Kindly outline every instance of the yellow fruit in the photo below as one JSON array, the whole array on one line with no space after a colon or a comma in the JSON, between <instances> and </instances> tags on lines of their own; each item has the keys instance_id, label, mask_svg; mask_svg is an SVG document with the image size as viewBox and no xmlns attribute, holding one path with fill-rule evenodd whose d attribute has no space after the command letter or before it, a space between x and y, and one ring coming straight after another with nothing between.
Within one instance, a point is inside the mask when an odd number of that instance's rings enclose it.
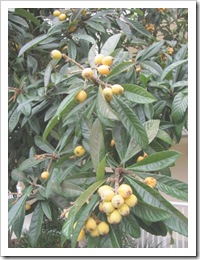
<instances>
[{"instance_id":1,"label":"yellow fruit","mask_svg":"<svg viewBox=\"0 0 200 260\"><path fill-rule=\"evenodd\" d=\"M84 155L85 154L85 150L83 146L77 146L74 150L74 154L78 157L80 157Z\"/></svg>"},{"instance_id":2,"label":"yellow fruit","mask_svg":"<svg viewBox=\"0 0 200 260\"><path fill-rule=\"evenodd\" d=\"M83 9L81 13L84 17L87 13L87 10Z\"/></svg>"},{"instance_id":3,"label":"yellow fruit","mask_svg":"<svg viewBox=\"0 0 200 260\"><path fill-rule=\"evenodd\" d=\"M124 201L123 197L119 195L115 195L112 199L112 201L111 201L113 206L116 208L117 208L121 207L124 203Z\"/></svg>"},{"instance_id":4,"label":"yellow fruit","mask_svg":"<svg viewBox=\"0 0 200 260\"><path fill-rule=\"evenodd\" d=\"M69 211L65 213L65 218L68 219Z\"/></svg>"},{"instance_id":5,"label":"yellow fruit","mask_svg":"<svg viewBox=\"0 0 200 260\"><path fill-rule=\"evenodd\" d=\"M117 95L121 95L124 91L124 89L121 85L117 84L116 84L112 86L112 93Z\"/></svg>"},{"instance_id":6,"label":"yellow fruit","mask_svg":"<svg viewBox=\"0 0 200 260\"><path fill-rule=\"evenodd\" d=\"M101 212L105 212L103 210L103 202L100 202L99 205L99 209Z\"/></svg>"},{"instance_id":7,"label":"yellow fruit","mask_svg":"<svg viewBox=\"0 0 200 260\"><path fill-rule=\"evenodd\" d=\"M111 66L113 63L114 58L111 56L107 56L103 58L102 63L104 65Z\"/></svg>"},{"instance_id":8,"label":"yellow fruit","mask_svg":"<svg viewBox=\"0 0 200 260\"><path fill-rule=\"evenodd\" d=\"M119 195L120 195L125 199L129 197L130 197L131 193L132 195L132 190L130 186L126 184L121 184L118 189L118 191Z\"/></svg>"},{"instance_id":9,"label":"yellow fruit","mask_svg":"<svg viewBox=\"0 0 200 260\"><path fill-rule=\"evenodd\" d=\"M101 199L104 201L109 202L107 201L111 201L115 194L113 190L109 189L102 191L101 195Z\"/></svg>"},{"instance_id":10,"label":"yellow fruit","mask_svg":"<svg viewBox=\"0 0 200 260\"><path fill-rule=\"evenodd\" d=\"M109 232L109 227L107 223L105 222L100 222L98 225L98 230L100 235L107 235Z\"/></svg>"},{"instance_id":11,"label":"yellow fruit","mask_svg":"<svg viewBox=\"0 0 200 260\"><path fill-rule=\"evenodd\" d=\"M109 223L112 224L117 224L121 221L122 217L118 210L116 208L109 216Z\"/></svg>"},{"instance_id":12,"label":"yellow fruit","mask_svg":"<svg viewBox=\"0 0 200 260\"><path fill-rule=\"evenodd\" d=\"M139 156L137 159L137 162L139 162L145 158L143 156Z\"/></svg>"},{"instance_id":13,"label":"yellow fruit","mask_svg":"<svg viewBox=\"0 0 200 260\"><path fill-rule=\"evenodd\" d=\"M130 197L124 200L124 203L130 207L134 207L137 203L138 199L137 198L133 193L131 196L130 194Z\"/></svg>"},{"instance_id":14,"label":"yellow fruit","mask_svg":"<svg viewBox=\"0 0 200 260\"><path fill-rule=\"evenodd\" d=\"M62 21L66 20L66 15L64 14L60 14L59 17L60 21Z\"/></svg>"},{"instance_id":15,"label":"yellow fruit","mask_svg":"<svg viewBox=\"0 0 200 260\"><path fill-rule=\"evenodd\" d=\"M78 101L80 103L84 102L87 98L87 93L83 90L81 90L76 96L75 98L77 102Z\"/></svg>"},{"instance_id":16,"label":"yellow fruit","mask_svg":"<svg viewBox=\"0 0 200 260\"><path fill-rule=\"evenodd\" d=\"M78 26L73 25L69 27L68 31L71 33L75 31L77 27Z\"/></svg>"},{"instance_id":17,"label":"yellow fruit","mask_svg":"<svg viewBox=\"0 0 200 260\"><path fill-rule=\"evenodd\" d=\"M157 182L157 180L155 178L151 177L147 177L146 179L145 177L144 183L145 183L149 186L153 188L156 186Z\"/></svg>"},{"instance_id":18,"label":"yellow fruit","mask_svg":"<svg viewBox=\"0 0 200 260\"><path fill-rule=\"evenodd\" d=\"M25 205L25 209L26 211L30 210L31 206L29 203L26 203Z\"/></svg>"},{"instance_id":19,"label":"yellow fruit","mask_svg":"<svg viewBox=\"0 0 200 260\"><path fill-rule=\"evenodd\" d=\"M57 60L61 58L62 58L62 53L61 52L57 50L53 50L50 55L51 55L52 58L56 60Z\"/></svg>"},{"instance_id":20,"label":"yellow fruit","mask_svg":"<svg viewBox=\"0 0 200 260\"><path fill-rule=\"evenodd\" d=\"M97 69L100 74L103 75L108 75L110 72L110 67L107 65L100 65Z\"/></svg>"},{"instance_id":21,"label":"yellow fruit","mask_svg":"<svg viewBox=\"0 0 200 260\"><path fill-rule=\"evenodd\" d=\"M98 227L96 227L96 229L94 231L90 232L90 235L93 237L98 237L100 235L98 229Z\"/></svg>"},{"instance_id":22,"label":"yellow fruit","mask_svg":"<svg viewBox=\"0 0 200 260\"><path fill-rule=\"evenodd\" d=\"M85 232L82 228L77 239L78 242L82 241L84 239L85 235Z\"/></svg>"},{"instance_id":23,"label":"yellow fruit","mask_svg":"<svg viewBox=\"0 0 200 260\"><path fill-rule=\"evenodd\" d=\"M104 57L105 56L101 54L97 54L99 55L96 55L94 60L96 65L98 65L102 64L102 61Z\"/></svg>"},{"instance_id":24,"label":"yellow fruit","mask_svg":"<svg viewBox=\"0 0 200 260\"><path fill-rule=\"evenodd\" d=\"M95 230L97 226L96 221L91 217L89 217L85 225L86 230L89 232L91 232Z\"/></svg>"},{"instance_id":25,"label":"yellow fruit","mask_svg":"<svg viewBox=\"0 0 200 260\"><path fill-rule=\"evenodd\" d=\"M107 101L111 101L112 99L113 94L112 93L112 89L108 87L105 87L103 90L103 94L106 100Z\"/></svg>"},{"instance_id":26,"label":"yellow fruit","mask_svg":"<svg viewBox=\"0 0 200 260\"><path fill-rule=\"evenodd\" d=\"M167 53L170 55L172 55L174 51L173 48L169 47L168 46Z\"/></svg>"},{"instance_id":27,"label":"yellow fruit","mask_svg":"<svg viewBox=\"0 0 200 260\"><path fill-rule=\"evenodd\" d=\"M109 190L107 189L113 190L113 188L112 187L107 185L105 185L101 186L98 190L98 194L101 196L101 195L104 190Z\"/></svg>"},{"instance_id":28,"label":"yellow fruit","mask_svg":"<svg viewBox=\"0 0 200 260\"><path fill-rule=\"evenodd\" d=\"M107 214L108 214L112 213L115 209L112 203L110 202L103 202L102 208L104 213L105 212Z\"/></svg>"},{"instance_id":29,"label":"yellow fruit","mask_svg":"<svg viewBox=\"0 0 200 260\"><path fill-rule=\"evenodd\" d=\"M138 67L135 69L136 73L138 73L141 69L142 68Z\"/></svg>"},{"instance_id":30,"label":"yellow fruit","mask_svg":"<svg viewBox=\"0 0 200 260\"><path fill-rule=\"evenodd\" d=\"M53 13L54 16L57 17L61 15L59 14L61 14L59 10L55 10Z\"/></svg>"},{"instance_id":31,"label":"yellow fruit","mask_svg":"<svg viewBox=\"0 0 200 260\"><path fill-rule=\"evenodd\" d=\"M118 207L118 210L120 214L120 215L124 216L128 216L130 213L130 209L128 205L127 204L123 204L119 209Z\"/></svg>"},{"instance_id":32,"label":"yellow fruit","mask_svg":"<svg viewBox=\"0 0 200 260\"><path fill-rule=\"evenodd\" d=\"M87 68L83 69L82 73L82 77L86 79L91 79L92 78L94 74L92 69L90 68Z\"/></svg>"},{"instance_id":33,"label":"yellow fruit","mask_svg":"<svg viewBox=\"0 0 200 260\"><path fill-rule=\"evenodd\" d=\"M112 148L115 144L115 142L113 138L110 143L110 145Z\"/></svg>"},{"instance_id":34,"label":"yellow fruit","mask_svg":"<svg viewBox=\"0 0 200 260\"><path fill-rule=\"evenodd\" d=\"M43 173L42 171L41 178L44 179L48 179L50 174L49 173L48 171L44 171Z\"/></svg>"}]
</instances>

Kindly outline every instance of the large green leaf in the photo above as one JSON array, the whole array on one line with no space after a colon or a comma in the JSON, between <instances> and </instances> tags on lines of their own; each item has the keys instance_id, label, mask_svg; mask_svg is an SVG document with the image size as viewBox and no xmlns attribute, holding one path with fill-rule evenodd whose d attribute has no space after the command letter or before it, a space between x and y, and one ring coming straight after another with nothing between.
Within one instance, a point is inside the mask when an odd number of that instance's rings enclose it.
<instances>
[{"instance_id":1,"label":"large green leaf","mask_svg":"<svg viewBox=\"0 0 200 260\"><path fill-rule=\"evenodd\" d=\"M100 24L89 20L90 21L85 21L86 24L92 28L100 32L105 33L105 31L104 27Z\"/></svg>"},{"instance_id":2,"label":"large green leaf","mask_svg":"<svg viewBox=\"0 0 200 260\"><path fill-rule=\"evenodd\" d=\"M164 41L160 41L155 43L143 50L138 52L138 54L136 56L136 60L143 61L153 56L158 53L159 49L160 50L164 43Z\"/></svg>"},{"instance_id":3,"label":"large green leaf","mask_svg":"<svg viewBox=\"0 0 200 260\"><path fill-rule=\"evenodd\" d=\"M46 201L41 201L41 203L42 209L45 215L48 219L52 220L52 216L51 209L48 202Z\"/></svg>"},{"instance_id":4,"label":"large green leaf","mask_svg":"<svg viewBox=\"0 0 200 260\"><path fill-rule=\"evenodd\" d=\"M47 38L49 36L46 34L42 35L41 35L35 38L27 43L23 46L22 47L19 52L18 57L19 57L25 52L31 48L32 48L43 41L43 40Z\"/></svg>"},{"instance_id":5,"label":"large green leaf","mask_svg":"<svg viewBox=\"0 0 200 260\"><path fill-rule=\"evenodd\" d=\"M157 77L159 77L162 73L163 72L161 66L157 63L153 61L142 61L138 63L145 69L149 71L155 75Z\"/></svg>"},{"instance_id":6,"label":"large green leaf","mask_svg":"<svg viewBox=\"0 0 200 260\"><path fill-rule=\"evenodd\" d=\"M8 214L8 228L10 228L10 227L17 219L22 213L22 211L25 211L25 204L27 199L27 195L26 194L24 195L13 205Z\"/></svg>"},{"instance_id":7,"label":"large green leaf","mask_svg":"<svg viewBox=\"0 0 200 260\"><path fill-rule=\"evenodd\" d=\"M181 153L176 151L161 151L163 152L158 152L148 156L141 161L134 164L128 167L128 169L135 171L157 171L161 169L165 168L171 165L179 158Z\"/></svg>"},{"instance_id":8,"label":"large green leaf","mask_svg":"<svg viewBox=\"0 0 200 260\"><path fill-rule=\"evenodd\" d=\"M16 168L11 172L11 176L14 181L22 181L27 182L29 181L28 178L27 178L25 173L17 168Z\"/></svg>"},{"instance_id":9,"label":"large green leaf","mask_svg":"<svg viewBox=\"0 0 200 260\"><path fill-rule=\"evenodd\" d=\"M67 45L68 49L67 47L68 52L68 56L74 60L76 59L77 51L77 49L75 43L71 40L69 40Z\"/></svg>"},{"instance_id":10,"label":"large green leaf","mask_svg":"<svg viewBox=\"0 0 200 260\"><path fill-rule=\"evenodd\" d=\"M16 8L15 11L16 14L28 19L29 20L33 22L36 26L39 26L40 24L40 22L33 14L26 10L22 8Z\"/></svg>"},{"instance_id":11,"label":"large green leaf","mask_svg":"<svg viewBox=\"0 0 200 260\"><path fill-rule=\"evenodd\" d=\"M104 156L102 160L100 162L97 169L96 174L97 181L102 180L104 178L105 172L106 160L106 156Z\"/></svg>"},{"instance_id":12,"label":"large green leaf","mask_svg":"<svg viewBox=\"0 0 200 260\"><path fill-rule=\"evenodd\" d=\"M179 92L174 98L172 105L172 118L175 123L180 123L183 119L185 115L186 111L188 108L188 96L187 92L183 91L181 92Z\"/></svg>"},{"instance_id":13,"label":"large green leaf","mask_svg":"<svg viewBox=\"0 0 200 260\"><path fill-rule=\"evenodd\" d=\"M126 62L123 62L119 64L111 70L110 74L106 77L106 79L107 81L111 79L112 77L117 76L121 73L128 70L129 68L133 67L133 63L128 61L124 61Z\"/></svg>"},{"instance_id":14,"label":"large green leaf","mask_svg":"<svg viewBox=\"0 0 200 260\"><path fill-rule=\"evenodd\" d=\"M117 225L110 225L110 230L108 234L110 238L112 245L113 248L121 248L122 246L122 235L120 231L121 231L119 226Z\"/></svg>"},{"instance_id":15,"label":"large green leaf","mask_svg":"<svg viewBox=\"0 0 200 260\"><path fill-rule=\"evenodd\" d=\"M186 217L180 212L169 202L159 193L154 189L130 176L125 175L125 178L128 182L131 187L133 188L135 195L146 203L151 205L155 207L163 209L168 212L172 215L171 217L163 221L169 228L177 232L186 236L188 235L188 221Z\"/></svg>"},{"instance_id":16,"label":"large green leaf","mask_svg":"<svg viewBox=\"0 0 200 260\"><path fill-rule=\"evenodd\" d=\"M53 154L55 149L54 148L54 147L49 144L46 140L44 141L42 137L37 135L34 137L34 139L36 146L40 148L41 150L46 152L49 153Z\"/></svg>"},{"instance_id":17,"label":"large green leaf","mask_svg":"<svg viewBox=\"0 0 200 260\"><path fill-rule=\"evenodd\" d=\"M132 212L138 217L144 220L144 221L155 222L163 220L167 218L171 217L171 214L164 210L153 206L141 201L139 201L137 205L132 209Z\"/></svg>"},{"instance_id":18,"label":"large green leaf","mask_svg":"<svg viewBox=\"0 0 200 260\"><path fill-rule=\"evenodd\" d=\"M73 228L75 217L76 216L75 207L72 207L69 212L68 218L65 223L64 223L62 227L61 238L61 243L62 247L64 243L67 239L70 240L71 238L71 236Z\"/></svg>"},{"instance_id":19,"label":"large green leaf","mask_svg":"<svg viewBox=\"0 0 200 260\"><path fill-rule=\"evenodd\" d=\"M22 237L21 236L22 231L23 229L25 214L25 210L21 210L19 215L15 222L12 225L12 229L17 237L18 238Z\"/></svg>"},{"instance_id":20,"label":"large green leaf","mask_svg":"<svg viewBox=\"0 0 200 260\"><path fill-rule=\"evenodd\" d=\"M55 114L52 118L48 123L43 133L43 139L45 140L48 135L53 128L64 114L68 111L69 111L72 105L75 101L75 95L76 95L78 91L77 91L70 94L62 101L57 110Z\"/></svg>"},{"instance_id":21,"label":"large green leaf","mask_svg":"<svg viewBox=\"0 0 200 260\"><path fill-rule=\"evenodd\" d=\"M133 102L143 104L147 103L151 103L157 100L153 95L148 92L148 91L141 87L133 84L124 84L121 86L123 86L125 90L124 94L126 98Z\"/></svg>"},{"instance_id":22,"label":"large green leaf","mask_svg":"<svg viewBox=\"0 0 200 260\"><path fill-rule=\"evenodd\" d=\"M41 203L38 203L34 210L31 220L31 221L29 229L29 240L31 244L32 247L35 247L37 243L39 237L41 233L42 224L43 220L44 213L42 208Z\"/></svg>"},{"instance_id":23,"label":"large green leaf","mask_svg":"<svg viewBox=\"0 0 200 260\"><path fill-rule=\"evenodd\" d=\"M107 41L106 41L101 49L101 52L99 52L105 56L110 55L115 49L120 39L121 35L121 32L120 34L116 34L108 38Z\"/></svg>"},{"instance_id":24,"label":"large green leaf","mask_svg":"<svg viewBox=\"0 0 200 260\"><path fill-rule=\"evenodd\" d=\"M125 233L125 234L129 234L132 237L136 238L140 238L141 232L140 227L133 214L131 210L131 212L130 215L126 217L123 217L121 222L122 228Z\"/></svg>"},{"instance_id":25,"label":"large green leaf","mask_svg":"<svg viewBox=\"0 0 200 260\"><path fill-rule=\"evenodd\" d=\"M51 189L58 194L68 199L68 198L72 198L77 197L81 195L83 193L84 189L77 185L72 183L69 182L71 181L63 181L60 185L59 187L56 183L52 183Z\"/></svg>"},{"instance_id":26,"label":"large green leaf","mask_svg":"<svg viewBox=\"0 0 200 260\"><path fill-rule=\"evenodd\" d=\"M47 159L45 158L37 159L34 157L30 157L32 158L27 159L20 164L18 168L20 171L23 171L31 167L35 166L45 160Z\"/></svg>"},{"instance_id":27,"label":"large green leaf","mask_svg":"<svg viewBox=\"0 0 200 260\"><path fill-rule=\"evenodd\" d=\"M116 20L116 21L119 26L124 33L126 34L129 39L130 41L132 37L132 32L129 26L130 25L128 25L123 21L119 19Z\"/></svg>"},{"instance_id":28,"label":"large green leaf","mask_svg":"<svg viewBox=\"0 0 200 260\"><path fill-rule=\"evenodd\" d=\"M171 145L173 145L173 140L171 138L164 130L160 129L159 129L157 134L156 137L165 142Z\"/></svg>"},{"instance_id":29,"label":"large green leaf","mask_svg":"<svg viewBox=\"0 0 200 260\"><path fill-rule=\"evenodd\" d=\"M146 30L142 24L134 20L126 19L125 20L129 25L130 23L130 26L141 34L148 37L148 38L152 38L152 35Z\"/></svg>"},{"instance_id":30,"label":"large green leaf","mask_svg":"<svg viewBox=\"0 0 200 260\"><path fill-rule=\"evenodd\" d=\"M163 81L165 79L169 72L173 71L172 70L185 63L189 60L186 59L185 60L181 60L173 63L168 66L164 69L162 75L161 73L160 81Z\"/></svg>"},{"instance_id":31,"label":"large green leaf","mask_svg":"<svg viewBox=\"0 0 200 260\"><path fill-rule=\"evenodd\" d=\"M101 124L101 123L98 118L97 118L93 124L90 135L90 153L93 165L95 171L97 171L100 161L102 160L105 155L105 150L104 141L103 130Z\"/></svg>"},{"instance_id":32,"label":"large green leaf","mask_svg":"<svg viewBox=\"0 0 200 260\"><path fill-rule=\"evenodd\" d=\"M130 134L142 148L146 148L148 144L148 138L145 130L140 121L131 108L119 98L117 97L116 97L113 99L115 108L118 112L122 123L127 130Z\"/></svg>"},{"instance_id":33,"label":"large green leaf","mask_svg":"<svg viewBox=\"0 0 200 260\"><path fill-rule=\"evenodd\" d=\"M52 59L48 64L46 67L44 74L44 83L45 89L48 85L51 77L51 73L54 67L55 67L59 60L56 60Z\"/></svg>"},{"instance_id":34,"label":"large green leaf","mask_svg":"<svg viewBox=\"0 0 200 260\"><path fill-rule=\"evenodd\" d=\"M21 112L21 110L19 111L16 109L12 114L9 119L8 126L10 134L13 130L14 130L18 123L20 118Z\"/></svg>"},{"instance_id":35,"label":"large green leaf","mask_svg":"<svg viewBox=\"0 0 200 260\"><path fill-rule=\"evenodd\" d=\"M95 40L92 36L85 34L75 34L74 32L73 36L74 38L78 38L79 40L83 40L93 43L91 44L95 44Z\"/></svg>"}]
</instances>

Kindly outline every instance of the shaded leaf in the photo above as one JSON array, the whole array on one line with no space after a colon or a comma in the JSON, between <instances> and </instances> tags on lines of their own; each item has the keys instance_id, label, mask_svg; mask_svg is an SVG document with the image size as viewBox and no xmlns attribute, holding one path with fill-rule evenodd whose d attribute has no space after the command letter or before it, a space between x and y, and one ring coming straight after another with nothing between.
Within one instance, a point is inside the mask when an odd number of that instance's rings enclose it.
<instances>
[{"instance_id":1,"label":"shaded leaf","mask_svg":"<svg viewBox=\"0 0 200 260\"><path fill-rule=\"evenodd\" d=\"M108 38L107 41L106 41L101 49L101 54L103 54L105 56L110 55L115 49L120 39L121 35L121 32L120 34L116 34Z\"/></svg>"}]
</instances>

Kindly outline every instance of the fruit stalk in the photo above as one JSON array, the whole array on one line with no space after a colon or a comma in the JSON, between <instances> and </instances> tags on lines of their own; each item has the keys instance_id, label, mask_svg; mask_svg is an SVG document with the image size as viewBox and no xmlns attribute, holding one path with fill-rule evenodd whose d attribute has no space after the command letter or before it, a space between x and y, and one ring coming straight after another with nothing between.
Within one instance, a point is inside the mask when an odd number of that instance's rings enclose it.
<instances>
[{"instance_id":1,"label":"fruit stalk","mask_svg":"<svg viewBox=\"0 0 200 260\"><path fill-rule=\"evenodd\" d=\"M119 187L119 182L120 172L119 168L116 168L115 171L115 192L117 195L117 191Z\"/></svg>"},{"instance_id":2,"label":"fruit stalk","mask_svg":"<svg viewBox=\"0 0 200 260\"><path fill-rule=\"evenodd\" d=\"M65 54L62 54L62 55L65 60L65 61L69 61L75 64L82 70L85 68L79 63L69 57Z\"/></svg>"}]
</instances>

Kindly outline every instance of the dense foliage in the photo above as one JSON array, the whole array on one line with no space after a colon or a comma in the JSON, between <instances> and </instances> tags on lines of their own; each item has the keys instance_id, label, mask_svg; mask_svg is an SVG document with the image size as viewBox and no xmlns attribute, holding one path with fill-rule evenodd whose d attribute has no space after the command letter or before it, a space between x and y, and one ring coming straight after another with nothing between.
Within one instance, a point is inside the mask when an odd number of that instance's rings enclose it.
<instances>
[{"instance_id":1,"label":"dense foliage","mask_svg":"<svg viewBox=\"0 0 200 260\"><path fill-rule=\"evenodd\" d=\"M18 185L18 195L9 200L9 225L15 233L17 237L21 237L23 222L25 215L33 212L30 228L29 239L32 246L36 245L41 232L44 216L56 222L59 217L63 218L69 210L69 215L64 222L61 238L63 244L68 240L74 248L80 233L89 217L94 218L97 224L104 222L108 223L106 214L98 208L102 199L97 192L102 185L110 185L116 194L121 183L128 184L137 198L137 204L130 208L129 216L123 216L119 224L109 224L108 235L98 236L94 239L88 231L84 231L86 247L122 247L121 234L125 232L134 238L140 238L141 228L152 234L164 236L174 231L187 236L187 218L175 208L161 195L160 191L178 199L187 201L187 184L172 178L170 169L181 154L169 148L180 141L183 129L187 129L187 114L188 104L187 87L188 83L187 64L187 9L167 9L163 8L151 9L59 9L60 13L67 14L61 18L51 9L16 9L8 14L9 38L9 107L9 191L14 194ZM105 57L111 56L114 60L107 58L108 66L103 68L95 60L96 54L101 54ZM156 186L147 185L146 177L153 177ZM113 92L112 85L121 85L121 92ZM91 75L83 71L90 67ZM55 53L63 53L59 58L55 57ZM32 205L25 210L26 202ZM77 98L81 90L84 95ZM52 50L59 50L53 54ZM46 174L41 176L42 171Z\"/></svg>"}]
</instances>

